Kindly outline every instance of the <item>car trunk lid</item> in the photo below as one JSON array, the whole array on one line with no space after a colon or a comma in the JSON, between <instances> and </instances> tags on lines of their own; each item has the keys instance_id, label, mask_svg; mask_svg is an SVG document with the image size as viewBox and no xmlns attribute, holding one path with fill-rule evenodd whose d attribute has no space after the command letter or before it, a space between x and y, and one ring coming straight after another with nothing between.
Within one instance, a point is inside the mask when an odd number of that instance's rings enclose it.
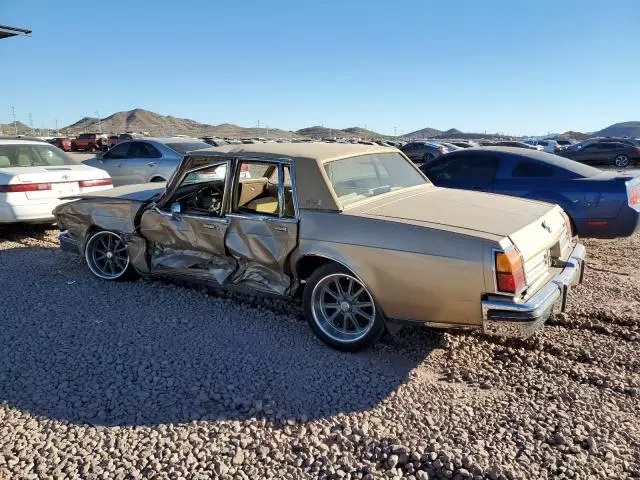
<instances>
[{"instance_id":1,"label":"car trunk lid","mask_svg":"<svg viewBox=\"0 0 640 480\"><path fill-rule=\"evenodd\" d=\"M523 257L527 285L531 286L549 271L554 258L566 259L570 253L572 238L561 209L551 204L513 197L470 191L441 188L430 185L399 194L387 196L378 200L373 200L347 210L350 213L388 219L396 221L457 230L470 235L481 233L491 234L499 238L508 237Z\"/></svg>"},{"instance_id":2,"label":"car trunk lid","mask_svg":"<svg viewBox=\"0 0 640 480\"><path fill-rule=\"evenodd\" d=\"M80 165L76 166L72 165L70 166L30 167L14 168L14 180L10 183L27 184L34 184L51 185L49 187L38 190L25 192L26 197L31 200L58 198L77 194L81 193L81 188L79 182L83 180L94 180L109 177L104 171Z\"/></svg>"}]
</instances>

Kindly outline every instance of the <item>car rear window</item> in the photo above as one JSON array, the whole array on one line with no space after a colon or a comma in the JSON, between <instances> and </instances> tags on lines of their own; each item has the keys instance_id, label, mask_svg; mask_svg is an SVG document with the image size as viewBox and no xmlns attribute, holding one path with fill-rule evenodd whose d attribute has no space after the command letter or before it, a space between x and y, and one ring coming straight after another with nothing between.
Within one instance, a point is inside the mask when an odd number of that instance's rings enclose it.
<instances>
[{"instance_id":1,"label":"car rear window","mask_svg":"<svg viewBox=\"0 0 640 480\"><path fill-rule=\"evenodd\" d=\"M165 145L178 153L183 155L190 151L202 149L207 148L211 148L211 145L204 142L177 142L173 143L168 143Z\"/></svg>"},{"instance_id":2,"label":"car rear window","mask_svg":"<svg viewBox=\"0 0 640 480\"><path fill-rule=\"evenodd\" d=\"M354 203L392 191L429 183L427 179L423 176L399 153L382 153L376 154L362 155L328 162L324 165L325 171L332 185L335 192L343 206Z\"/></svg>"},{"instance_id":3,"label":"car rear window","mask_svg":"<svg viewBox=\"0 0 640 480\"><path fill-rule=\"evenodd\" d=\"M49 144L36 145L22 144L15 144L13 145L0 145L0 168L30 167L39 166L52 166L73 165L77 164L72 159L59 149Z\"/></svg>"},{"instance_id":4,"label":"car rear window","mask_svg":"<svg viewBox=\"0 0 640 480\"><path fill-rule=\"evenodd\" d=\"M545 163L553 167L557 167L573 174L572 176L587 178L600 174L601 170L573 160L549 153L537 151L527 151L526 156L534 160Z\"/></svg>"}]
</instances>

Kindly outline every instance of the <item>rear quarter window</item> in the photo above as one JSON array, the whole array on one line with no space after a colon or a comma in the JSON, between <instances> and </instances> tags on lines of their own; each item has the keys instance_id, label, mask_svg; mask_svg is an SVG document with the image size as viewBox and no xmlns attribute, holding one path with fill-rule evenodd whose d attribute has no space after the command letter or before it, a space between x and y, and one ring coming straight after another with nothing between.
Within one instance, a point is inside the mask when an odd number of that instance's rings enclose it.
<instances>
[{"instance_id":1,"label":"rear quarter window","mask_svg":"<svg viewBox=\"0 0 640 480\"><path fill-rule=\"evenodd\" d=\"M527 161L520 161L514 166L512 173L512 177L517 178L547 178L555 176L555 171L552 167L537 162Z\"/></svg>"}]
</instances>

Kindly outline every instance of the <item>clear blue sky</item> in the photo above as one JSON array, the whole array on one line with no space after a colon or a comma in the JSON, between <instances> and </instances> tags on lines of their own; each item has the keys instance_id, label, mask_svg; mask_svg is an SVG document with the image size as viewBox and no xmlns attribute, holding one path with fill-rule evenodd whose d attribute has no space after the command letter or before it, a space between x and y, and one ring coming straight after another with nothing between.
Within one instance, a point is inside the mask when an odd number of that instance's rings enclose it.
<instances>
[{"instance_id":1,"label":"clear blue sky","mask_svg":"<svg viewBox=\"0 0 640 480\"><path fill-rule=\"evenodd\" d=\"M105 2L33 0L0 0L0 23L33 29L33 36L0 40L0 123L11 122L10 105L16 106L18 119L26 123L31 111L35 127L69 124L98 110L101 117L137 107L214 124L228 122L246 126L257 125L293 129L322 124L336 128L363 126L385 133L404 133L424 127L529 134L568 130L593 131L619 121L640 120L640 0L491 0L366 2L349 0L313 2L267 0L223 2L208 0L159 1L112 0Z\"/></svg>"}]
</instances>

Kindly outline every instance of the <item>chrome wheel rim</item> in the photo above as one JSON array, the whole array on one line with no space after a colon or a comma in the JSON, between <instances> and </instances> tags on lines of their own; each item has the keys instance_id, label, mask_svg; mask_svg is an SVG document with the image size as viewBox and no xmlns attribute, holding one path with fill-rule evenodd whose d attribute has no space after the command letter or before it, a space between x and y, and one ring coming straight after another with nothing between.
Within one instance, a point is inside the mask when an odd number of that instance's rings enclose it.
<instances>
[{"instance_id":1,"label":"chrome wheel rim","mask_svg":"<svg viewBox=\"0 0 640 480\"><path fill-rule=\"evenodd\" d=\"M620 155L616 157L615 162L616 166L621 167L626 167L628 164L628 157L624 155Z\"/></svg>"},{"instance_id":2,"label":"chrome wheel rim","mask_svg":"<svg viewBox=\"0 0 640 480\"><path fill-rule=\"evenodd\" d=\"M92 236L88 242L86 247L85 256L89 269L97 276L101 278L110 280L117 279L125 273L129 265L129 257L126 245L119 235L112 232L102 231Z\"/></svg>"},{"instance_id":3,"label":"chrome wheel rim","mask_svg":"<svg viewBox=\"0 0 640 480\"><path fill-rule=\"evenodd\" d=\"M347 274L332 274L321 279L315 286L312 293L312 313L317 326L332 340L342 343L353 343L363 338L372 328L375 320L376 310L372 297L364 285L356 278Z\"/></svg>"}]
</instances>

